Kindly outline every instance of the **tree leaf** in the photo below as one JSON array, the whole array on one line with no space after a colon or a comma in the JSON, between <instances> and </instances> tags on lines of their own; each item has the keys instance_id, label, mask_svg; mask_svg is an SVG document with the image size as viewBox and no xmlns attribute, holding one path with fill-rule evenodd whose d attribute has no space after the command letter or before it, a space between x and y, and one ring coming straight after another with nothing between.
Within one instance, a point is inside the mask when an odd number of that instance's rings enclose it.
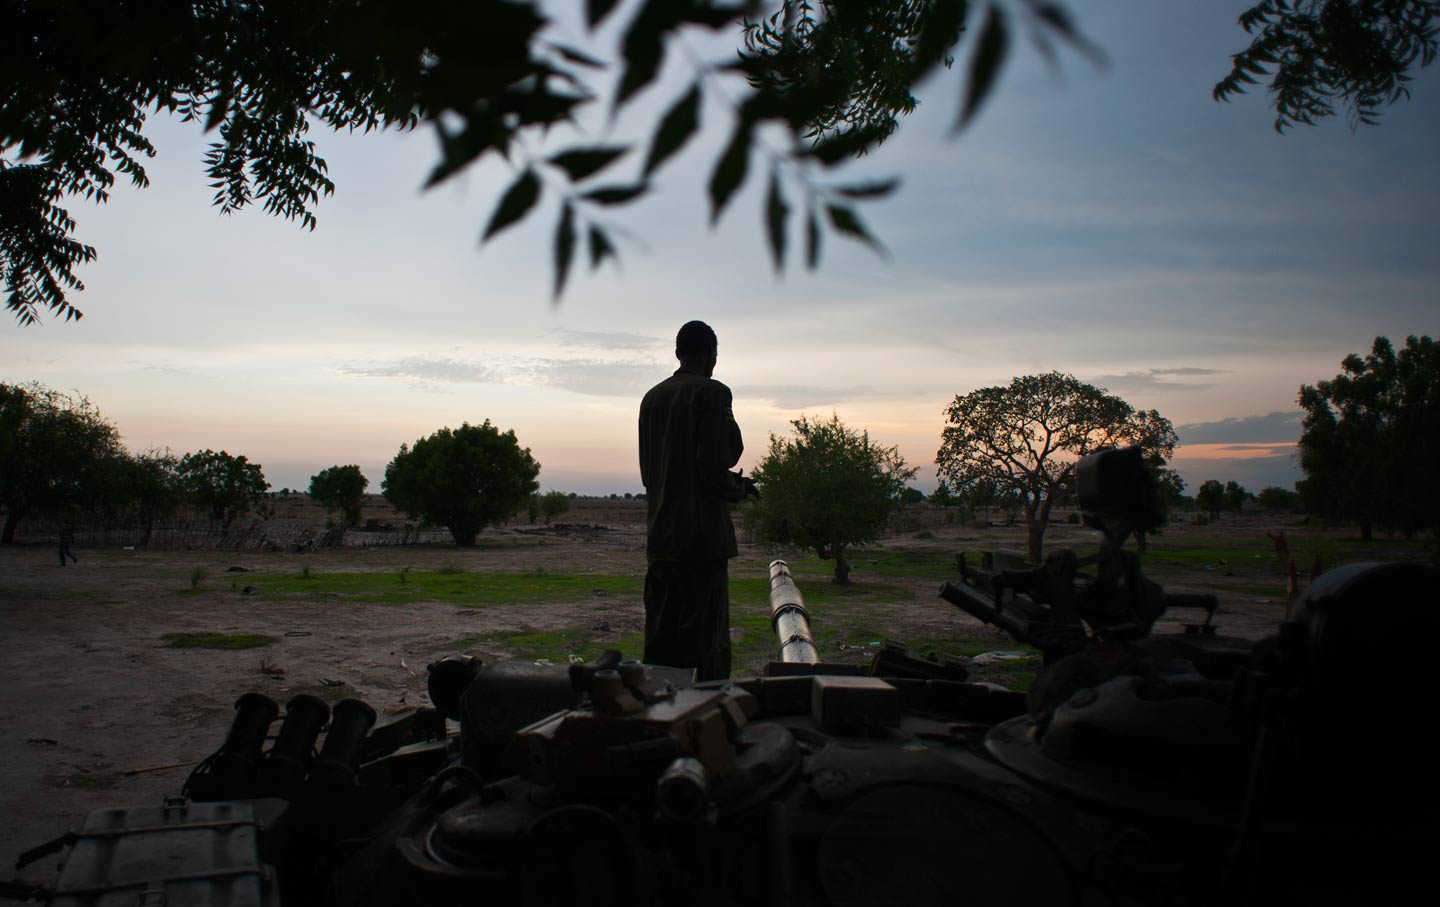
<instances>
[{"instance_id":1,"label":"tree leaf","mask_svg":"<svg viewBox=\"0 0 1440 907\"><path fill-rule=\"evenodd\" d=\"M601 187L585 193L581 197L591 202L602 205L609 206L627 203L647 191L649 187L644 182L628 186L617 185Z\"/></svg>"},{"instance_id":2,"label":"tree leaf","mask_svg":"<svg viewBox=\"0 0 1440 907\"><path fill-rule=\"evenodd\" d=\"M587 26L591 29L595 29L613 10L618 0L587 0L586 9Z\"/></svg>"},{"instance_id":3,"label":"tree leaf","mask_svg":"<svg viewBox=\"0 0 1440 907\"><path fill-rule=\"evenodd\" d=\"M647 176L681 148L691 138L698 128L701 96L700 86L697 82L692 89L667 111L655 133L643 172Z\"/></svg>"},{"instance_id":4,"label":"tree leaf","mask_svg":"<svg viewBox=\"0 0 1440 907\"><path fill-rule=\"evenodd\" d=\"M837 205L827 205L827 210L831 223L836 230L864 242L877 250L881 249L879 243L866 229L856 214L849 208Z\"/></svg>"},{"instance_id":5,"label":"tree leaf","mask_svg":"<svg viewBox=\"0 0 1440 907\"><path fill-rule=\"evenodd\" d=\"M622 42L622 52L625 68L617 88L614 106L617 110L639 91L655 79L665 55L665 32L676 20L673 0L648 0L632 21Z\"/></svg>"},{"instance_id":6,"label":"tree leaf","mask_svg":"<svg viewBox=\"0 0 1440 907\"><path fill-rule=\"evenodd\" d=\"M588 233L591 266L592 271L598 268L603 262L605 258L617 259L615 248L608 237L600 228L592 224L589 228Z\"/></svg>"},{"instance_id":7,"label":"tree leaf","mask_svg":"<svg viewBox=\"0 0 1440 907\"><path fill-rule=\"evenodd\" d=\"M957 131L965 127L992 91L997 76L1008 50L1009 37L1004 15L997 6L992 5L987 9L986 18L975 49L972 55L966 94L961 114L956 126Z\"/></svg>"},{"instance_id":8,"label":"tree leaf","mask_svg":"<svg viewBox=\"0 0 1440 907\"><path fill-rule=\"evenodd\" d=\"M506 192L497 206L482 236L482 244L496 234L524 217L539 200L541 187L540 182L532 170L527 168Z\"/></svg>"},{"instance_id":9,"label":"tree leaf","mask_svg":"<svg viewBox=\"0 0 1440 907\"><path fill-rule=\"evenodd\" d=\"M606 64L602 61L579 50L564 44L553 43L549 46L563 57L573 63L591 68L602 69L606 68Z\"/></svg>"},{"instance_id":10,"label":"tree leaf","mask_svg":"<svg viewBox=\"0 0 1440 907\"><path fill-rule=\"evenodd\" d=\"M783 273L786 248L786 233L785 228L789 213L789 208L782 195L777 171L772 170L766 201L766 223L768 240L777 273Z\"/></svg>"},{"instance_id":11,"label":"tree leaf","mask_svg":"<svg viewBox=\"0 0 1440 907\"><path fill-rule=\"evenodd\" d=\"M737 125L730 144L717 162L709 183L708 189L711 202L711 225L716 224L734 193L744 181L748 168L751 132L741 120Z\"/></svg>"},{"instance_id":12,"label":"tree leaf","mask_svg":"<svg viewBox=\"0 0 1440 907\"><path fill-rule=\"evenodd\" d=\"M877 198L889 195L897 188L900 182L898 178L892 178L887 180L876 181L848 186L834 187L835 192L846 197L858 199L867 198Z\"/></svg>"},{"instance_id":13,"label":"tree leaf","mask_svg":"<svg viewBox=\"0 0 1440 907\"><path fill-rule=\"evenodd\" d=\"M813 207L807 214L806 236L807 242L807 266L809 270L813 271L818 267L821 247L821 235L818 220Z\"/></svg>"},{"instance_id":14,"label":"tree leaf","mask_svg":"<svg viewBox=\"0 0 1440 907\"><path fill-rule=\"evenodd\" d=\"M568 275L573 256L576 240L573 205L567 202L563 207L556 231L554 245L554 259L555 275L554 298L557 302L562 294Z\"/></svg>"},{"instance_id":15,"label":"tree leaf","mask_svg":"<svg viewBox=\"0 0 1440 907\"><path fill-rule=\"evenodd\" d=\"M609 165L629 151L629 146L602 146L593 148L571 150L559 153L549 158L547 162L564 170L572 182L579 182Z\"/></svg>"}]
</instances>

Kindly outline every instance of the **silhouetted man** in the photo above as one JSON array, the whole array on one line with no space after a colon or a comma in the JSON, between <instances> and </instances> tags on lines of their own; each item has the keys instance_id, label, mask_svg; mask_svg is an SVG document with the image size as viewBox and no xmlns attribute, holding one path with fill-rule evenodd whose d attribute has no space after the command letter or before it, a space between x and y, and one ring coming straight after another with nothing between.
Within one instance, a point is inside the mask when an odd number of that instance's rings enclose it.
<instances>
[{"instance_id":1,"label":"silhouetted man","mask_svg":"<svg viewBox=\"0 0 1440 907\"><path fill-rule=\"evenodd\" d=\"M743 453L742 438L733 414L730 388L712 378L719 346L713 330L701 321L685 323L676 336L677 372L644 395L639 414L639 460L648 506L645 649L644 659L647 663L697 668L700 680L727 678L730 672L728 560L738 553L729 508L754 488L751 479L729 471Z\"/></svg>"},{"instance_id":2,"label":"silhouetted man","mask_svg":"<svg viewBox=\"0 0 1440 907\"><path fill-rule=\"evenodd\" d=\"M72 563L79 562L70 550L73 543L74 533L72 520L66 519L62 524L59 535L59 562L62 567L67 566L67 556Z\"/></svg>"}]
</instances>

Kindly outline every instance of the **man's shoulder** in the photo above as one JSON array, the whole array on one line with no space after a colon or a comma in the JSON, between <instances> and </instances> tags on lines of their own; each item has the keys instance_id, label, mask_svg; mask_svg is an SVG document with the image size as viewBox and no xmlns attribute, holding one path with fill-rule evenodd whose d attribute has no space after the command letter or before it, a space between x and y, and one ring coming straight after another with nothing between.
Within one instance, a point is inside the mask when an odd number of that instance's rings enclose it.
<instances>
[{"instance_id":1,"label":"man's shoulder","mask_svg":"<svg viewBox=\"0 0 1440 907\"><path fill-rule=\"evenodd\" d=\"M642 400L642 407L656 400L682 394L701 397L707 399L721 399L728 402L733 396L729 387L718 380L689 372L677 372L649 389Z\"/></svg>"}]
</instances>

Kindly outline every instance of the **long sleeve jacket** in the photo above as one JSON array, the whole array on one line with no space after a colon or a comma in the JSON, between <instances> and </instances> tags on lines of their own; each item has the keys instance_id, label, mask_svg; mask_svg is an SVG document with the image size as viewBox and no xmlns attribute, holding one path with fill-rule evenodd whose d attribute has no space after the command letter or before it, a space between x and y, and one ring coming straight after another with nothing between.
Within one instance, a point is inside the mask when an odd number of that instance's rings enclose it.
<instances>
[{"instance_id":1,"label":"long sleeve jacket","mask_svg":"<svg viewBox=\"0 0 1440 907\"><path fill-rule=\"evenodd\" d=\"M743 499L746 487L730 470L744 453L742 437L733 416L731 391L722 382L682 369L651 389L642 400L639 418L639 462L648 504L647 558L651 561L697 561L735 557L737 549L729 505Z\"/></svg>"}]
</instances>

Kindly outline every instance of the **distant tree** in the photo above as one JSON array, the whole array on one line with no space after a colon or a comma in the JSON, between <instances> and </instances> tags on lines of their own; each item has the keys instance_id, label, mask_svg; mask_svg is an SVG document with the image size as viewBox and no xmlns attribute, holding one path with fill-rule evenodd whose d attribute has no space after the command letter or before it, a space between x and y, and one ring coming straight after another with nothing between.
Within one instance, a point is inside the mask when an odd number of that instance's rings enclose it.
<instances>
[{"instance_id":1,"label":"distant tree","mask_svg":"<svg viewBox=\"0 0 1440 907\"><path fill-rule=\"evenodd\" d=\"M935 489L931 493L928 498L931 504L940 507L948 507L957 505L958 501L947 484L943 481L938 481Z\"/></svg>"},{"instance_id":2,"label":"distant tree","mask_svg":"<svg viewBox=\"0 0 1440 907\"><path fill-rule=\"evenodd\" d=\"M848 585L850 568L847 549L876 540L895 511L901 492L916 470L907 467L895 448L872 444L867 431L855 432L834 415L827 422L802 416L791 422L792 437L770 436L769 452L752 474L764 497L750 502L745 518L760 540L774 544L791 544L814 550L820 558L835 560L834 583Z\"/></svg>"},{"instance_id":3,"label":"distant tree","mask_svg":"<svg viewBox=\"0 0 1440 907\"><path fill-rule=\"evenodd\" d=\"M900 503L904 506L908 506L918 504L925 500L925 495L917 489L912 487L907 487L901 490L899 497Z\"/></svg>"},{"instance_id":4,"label":"distant tree","mask_svg":"<svg viewBox=\"0 0 1440 907\"><path fill-rule=\"evenodd\" d=\"M1043 555L1043 538L1052 508L1069 493L1076 461L1100 447L1140 445L1149 459L1167 462L1178 440L1170 422L1155 411L1138 411L1124 400L1066 374L1053 372L1014 378L1010 385L983 388L955 398L947 410L948 421L936 459L939 474L962 496L990 482L998 493L1018 494L1026 522L1029 559L1038 563Z\"/></svg>"},{"instance_id":5,"label":"distant tree","mask_svg":"<svg viewBox=\"0 0 1440 907\"><path fill-rule=\"evenodd\" d=\"M1298 401L1304 412L1299 461L1306 478L1296 485L1308 513L1357 523L1365 540L1373 539L1373 526L1380 524L1412 533L1424 528L1436 529L1440 516L1440 484L1435 477L1435 464L1440 461L1440 340L1410 336L1398 353L1386 337L1376 337L1369 356L1348 355L1342 362L1342 372L1333 379L1301 387Z\"/></svg>"},{"instance_id":6,"label":"distant tree","mask_svg":"<svg viewBox=\"0 0 1440 907\"><path fill-rule=\"evenodd\" d=\"M444 428L415 442L413 448L403 444L386 469L382 490L388 501L398 509L435 524L447 526L458 547L474 546L479 531L516 513L538 487L539 465L532 457L528 448L521 448L512 429L502 433L487 420L480 427L464 423L459 429Z\"/></svg>"},{"instance_id":7,"label":"distant tree","mask_svg":"<svg viewBox=\"0 0 1440 907\"><path fill-rule=\"evenodd\" d=\"M21 520L32 511L87 506L101 502L106 486L106 476L115 460L123 456L117 429L84 396L71 396L36 382L22 385L0 384L0 501L6 512L0 542L10 543Z\"/></svg>"},{"instance_id":8,"label":"distant tree","mask_svg":"<svg viewBox=\"0 0 1440 907\"><path fill-rule=\"evenodd\" d=\"M343 466L337 465L325 469L311 477L308 494L329 510L339 510L342 514L348 528L359 524L368 481L357 464Z\"/></svg>"},{"instance_id":9,"label":"distant tree","mask_svg":"<svg viewBox=\"0 0 1440 907\"><path fill-rule=\"evenodd\" d=\"M632 500L634 497L633 493L629 492L625 492L623 496L624 500Z\"/></svg>"},{"instance_id":10,"label":"distant tree","mask_svg":"<svg viewBox=\"0 0 1440 907\"><path fill-rule=\"evenodd\" d=\"M1226 510L1237 513L1241 511L1245 502L1253 496L1243 487L1233 480L1226 483L1223 494L1223 505Z\"/></svg>"},{"instance_id":11,"label":"distant tree","mask_svg":"<svg viewBox=\"0 0 1440 907\"><path fill-rule=\"evenodd\" d=\"M1220 511L1225 505L1225 487L1217 480L1211 479L1204 482L1197 491L1195 498L1197 506L1209 514L1211 519L1218 519Z\"/></svg>"},{"instance_id":12,"label":"distant tree","mask_svg":"<svg viewBox=\"0 0 1440 907\"><path fill-rule=\"evenodd\" d=\"M233 456L224 451L206 450L184 455L179 462L178 471L182 487L191 503L227 528L239 517L260 501L270 487L264 477L261 465L249 463L245 456Z\"/></svg>"},{"instance_id":13,"label":"distant tree","mask_svg":"<svg viewBox=\"0 0 1440 907\"><path fill-rule=\"evenodd\" d=\"M113 460L107 483L109 487L108 496L112 511L123 514L124 521L137 524L146 531L141 545L148 546L152 539L155 524L176 514L184 502L185 497L179 472L179 460L168 452L151 450L138 454L123 454Z\"/></svg>"},{"instance_id":14,"label":"distant tree","mask_svg":"<svg viewBox=\"0 0 1440 907\"><path fill-rule=\"evenodd\" d=\"M572 508L569 496L563 492L555 490L549 490L541 497L540 504L547 526L553 518L567 512Z\"/></svg>"},{"instance_id":15,"label":"distant tree","mask_svg":"<svg viewBox=\"0 0 1440 907\"><path fill-rule=\"evenodd\" d=\"M1289 490L1276 486L1268 486L1259 492L1257 498L1259 504L1265 511L1292 513L1297 512L1301 509L1299 493Z\"/></svg>"}]
</instances>

